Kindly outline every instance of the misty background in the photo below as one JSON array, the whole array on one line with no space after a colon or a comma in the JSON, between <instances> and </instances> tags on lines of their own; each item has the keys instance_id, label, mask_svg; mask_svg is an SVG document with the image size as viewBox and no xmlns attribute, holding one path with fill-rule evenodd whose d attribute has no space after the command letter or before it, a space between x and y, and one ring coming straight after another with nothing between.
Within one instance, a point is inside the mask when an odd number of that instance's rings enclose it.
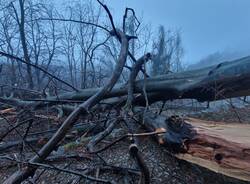
<instances>
[{"instance_id":1,"label":"misty background","mask_svg":"<svg viewBox=\"0 0 250 184\"><path fill-rule=\"evenodd\" d=\"M185 53L183 59L186 64L190 65L198 62L208 57L212 58L208 55L217 55L219 59L217 60L223 60L234 59L239 57L248 55L250 52L250 20L249 22L250 14L250 0L193 0L159 0L155 1L151 0L143 1L145 0L110 0L106 2L111 8L117 22L121 19L126 7L130 7L134 8L138 16L142 18L144 23L150 24L155 28L160 25L164 25L166 28L175 29L180 29L182 34L183 45Z\"/></svg>"},{"instance_id":2,"label":"misty background","mask_svg":"<svg viewBox=\"0 0 250 184\"><path fill-rule=\"evenodd\" d=\"M110 10L117 28L122 29L123 16L126 8L133 8L135 15L129 10L125 23L125 34L137 36L137 39L131 40L129 49L133 56L137 59L149 52L154 56L151 60L144 65L149 76L154 76L183 71L187 69L194 69L203 67L248 56L250 52L250 24L249 20L250 14L250 0L202 0L191 0L187 1L175 0L146 0L106 0L105 3ZM120 43L106 32L113 29L106 13L95 0L57 0L53 1L45 0L0 0L0 51L22 58L26 61L53 73L76 87L85 88L103 86L109 78L113 70L119 54ZM17 86L27 86L32 89L36 88L40 90L51 84L51 80L41 71L23 63L15 63L9 58L2 58L3 63L1 67L2 73L1 84L9 84ZM126 66L119 82L126 82L130 73L129 68L134 64L129 56ZM84 23L80 21L101 25L108 30L104 30ZM13 75L9 77L10 71Z\"/></svg>"}]
</instances>

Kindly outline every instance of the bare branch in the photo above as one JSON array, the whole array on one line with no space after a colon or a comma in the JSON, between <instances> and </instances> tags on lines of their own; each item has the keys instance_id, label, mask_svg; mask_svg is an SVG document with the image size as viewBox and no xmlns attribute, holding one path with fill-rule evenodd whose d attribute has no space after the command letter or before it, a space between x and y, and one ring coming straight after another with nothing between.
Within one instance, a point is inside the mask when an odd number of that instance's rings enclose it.
<instances>
[{"instance_id":1,"label":"bare branch","mask_svg":"<svg viewBox=\"0 0 250 184\"><path fill-rule=\"evenodd\" d=\"M22 63L24 63L40 70L45 73L49 76L66 85L73 89L73 90L78 91L78 89L77 89L70 84L64 81L50 73L44 69L40 67L37 65L27 62L24 60L16 56L0 51L0 55L4 56L8 58L15 59L13 60L20 61Z\"/></svg>"},{"instance_id":2,"label":"bare branch","mask_svg":"<svg viewBox=\"0 0 250 184\"><path fill-rule=\"evenodd\" d=\"M114 71L107 85L105 86L99 91L85 102L83 103L79 106L71 113L58 130L54 135L48 142L48 143L44 145L37 155L33 157L30 161L30 162L34 162L39 163L43 162L45 158L49 156L49 155L55 148L62 139L63 139L67 132L72 126L81 114L87 114L90 108L97 104L101 99L102 101L103 96L110 92L113 87L119 78L125 64L128 52L128 40L126 36L120 30L119 33L121 39L122 45L118 61ZM28 167L21 171L18 171L11 176L4 182L5 184L14 183L19 183L24 180L28 177L32 175L33 175L37 168L35 167Z\"/></svg>"}]
</instances>

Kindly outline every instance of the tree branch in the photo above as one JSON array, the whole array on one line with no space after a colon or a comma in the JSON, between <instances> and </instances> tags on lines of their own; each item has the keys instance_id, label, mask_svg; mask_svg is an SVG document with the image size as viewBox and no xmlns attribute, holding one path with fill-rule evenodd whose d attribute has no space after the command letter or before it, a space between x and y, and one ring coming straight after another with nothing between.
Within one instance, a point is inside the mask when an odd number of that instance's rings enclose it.
<instances>
[{"instance_id":1,"label":"tree branch","mask_svg":"<svg viewBox=\"0 0 250 184\"><path fill-rule=\"evenodd\" d=\"M70 84L55 76L44 69L40 67L37 65L30 63L32 62L27 62L24 60L16 56L0 51L0 55L4 56L8 58L13 59L17 61L21 61L20 62L31 66L39 70L40 70L45 73L49 76L66 85L73 89L74 91L78 91L78 89L77 89Z\"/></svg>"},{"instance_id":2,"label":"tree branch","mask_svg":"<svg viewBox=\"0 0 250 184\"><path fill-rule=\"evenodd\" d=\"M120 35L121 39L121 44L122 42L120 53L117 64L116 63L115 69L107 85L105 86L101 89L95 94L86 101L77 107L68 117L63 123L56 133L53 136L42 148L38 153L38 155L36 155L29 161L32 162L39 163L43 162L46 157L55 149L58 144L65 136L67 132L77 120L81 113L82 114L88 114L89 109L95 105L108 93L109 93L119 78L125 64L128 52L128 40L126 36L120 31L117 33ZM5 181L4 184L14 184L19 183L24 180L28 177L34 175L35 171L36 171L37 167L29 167L28 165L28 167L22 170L16 172Z\"/></svg>"}]
</instances>

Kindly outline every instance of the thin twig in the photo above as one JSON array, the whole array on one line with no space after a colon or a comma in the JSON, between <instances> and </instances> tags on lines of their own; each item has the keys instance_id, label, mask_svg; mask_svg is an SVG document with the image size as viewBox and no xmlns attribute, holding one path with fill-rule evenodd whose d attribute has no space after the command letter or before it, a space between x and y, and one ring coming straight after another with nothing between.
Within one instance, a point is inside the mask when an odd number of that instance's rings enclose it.
<instances>
[{"instance_id":1,"label":"thin twig","mask_svg":"<svg viewBox=\"0 0 250 184\"><path fill-rule=\"evenodd\" d=\"M0 159L5 159L17 162L18 163L26 164L29 165L42 167L47 169L56 170L67 173L72 174L83 177L83 178L93 181L107 183L113 183L113 182L106 180L89 176L79 172L71 170L60 168L56 166L53 166L53 167L50 165L40 163L32 162L27 162L18 160L14 158L12 158L8 156L0 156Z\"/></svg>"},{"instance_id":2,"label":"thin twig","mask_svg":"<svg viewBox=\"0 0 250 184\"><path fill-rule=\"evenodd\" d=\"M0 51L0 55L4 56L8 58L13 59L13 60L10 60L13 61L14 60L19 61L22 63L29 65L43 72L49 76L66 85L72 88L73 90L77 91L79 90L70 84L61 79L50 73L44 69L35 64L31 63L28 62L16 56Z\"/></svg>"},{"instance_id":3,"label":"thin twig","mask_svg":"<svg viewBox=\"0 0 250 184\"><path fill-rule=\"evenodd\" d=\"M129 133L122 136L113 141L113 142L102 148L101 148L98 150L91 152L90 153L94 154L99 153L106 150L115 144L129 137L136 137L151 136L160 134L165 133L167 132L165 131L155 131L153 132L140 133L134 134Z\"/></svg>"}]
</instances>

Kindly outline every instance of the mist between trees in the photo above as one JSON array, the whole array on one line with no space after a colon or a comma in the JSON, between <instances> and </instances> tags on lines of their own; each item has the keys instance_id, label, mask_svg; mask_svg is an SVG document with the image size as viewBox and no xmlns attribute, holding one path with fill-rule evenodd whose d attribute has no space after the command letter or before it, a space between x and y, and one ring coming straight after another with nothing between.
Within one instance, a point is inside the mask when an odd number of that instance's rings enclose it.
<instances>
[{"instance_id":1,"label":"mist between trees","mask_svg":"<svg viewBox=\"0 0 250 184\"><path fill-rule=\"evenodd\" d=\"M119 53L120 44L114 37L110 37L107 31L111 29L107 17L98 4L94 1L76 1L61 5L50 1L19 0L17 1L1 1L0 15L0 50L5 53L12 55L24 60L26 63L20 62L13 58L7 57L1 57L1 74L0 85L5 85L47 91L45 92L55 94L55 88L58 90L70 90L70 88L55 80L39 69L30 65L30 63L43 69L63 80L69 83L75 88L82 89L92 87L99 87L104 85L112 72ZM128 11L127 14L125 28L127 34L139 37L131 41L129 48L130 52L136 57L142 56L145 52L152 52L153 56L152 61L146 63L145 68L147 74L151 76L155 76L171 72L175 72L183 70L182 59L184 52L182 45L181 30L171 30L159 25L158 31L153 33L153 28L149 25L144 23L143 18L138 19L133 11ZM127 81L129 74L129 69L132 65L133 61L129 58L127 64L119 80L121 83ZM101 28L93 25L101 25L106 31ZM120 28L123 27L121 18Z\"/></svg>"},{"instance_id":2,"label":"mist between trees","mask_svg":"<svg viewBox=\"0 0 250 184\"><path fill-rule=\"evenodd\" d=\"M0 5L0 149L0 168L5 168L0 175L4 184L18 184L24 181L36 183L63 179L63 183L86 183L85 181L98 183L122 183L139 183L143 184L162 183L171 179L172 183L176 183L176 178L182 183L191 183L190 173L196 173L196 181L203 177L201 173L190 167L190 172L180 172L178 177L174 177L179 171L177 164L173 162L173 157L187 161L223 175L223 184L225 175L239 180L250 181L250 159L249 144L250 126L241 122L242 116L237 113L231 99L229 102L238 121L232 125L222 122L218 123L194 118L178 116L177 110L184 114L193 115L188 111L210 109L210 101L225 100L238 97L243 104L247 103L250 92L250 56L197 69L186 71L182 61L186 50L182 45L181 29L172 30L160 25L156 29L144 23L143 17L139 18L133 8L126 8L120 22L116 25L111 11L104 1L99 0L73 1L63 4L34 0L1 0ZM203 60L203 63L222 58L219 54L213 54ZM194 100L207 103L194 108ZM52 163L56 160L67 164L62 167ZM158 147L152 142L146 137L154 137ZM66 172L70 177L56 177ZM174 113L166 114L169 109L177 109ZM15 172L4 165L17 168ZM51 170L58 172L48 177ZM179 104L172 107L172 100ZM66 159L77 159L74 163ZM217 181L217 176L211 178ZM111 149L115 145L116 149Z\"/></svg>"}]
</instances>

